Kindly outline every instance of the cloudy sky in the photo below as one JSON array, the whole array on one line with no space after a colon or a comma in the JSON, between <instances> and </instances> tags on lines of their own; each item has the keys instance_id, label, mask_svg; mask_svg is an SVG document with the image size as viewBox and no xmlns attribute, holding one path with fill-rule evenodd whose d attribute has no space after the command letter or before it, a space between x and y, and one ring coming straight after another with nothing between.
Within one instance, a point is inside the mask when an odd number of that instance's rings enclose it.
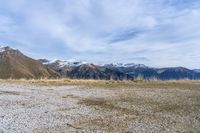
<instances>
[{"instance_id":1,"label":"cloudy sky","mask_svg":"<svg viewBox=\"0 0 200 133\"><path fill-rule=\"evenodd\" d=\"M142 63L151 66L159 67L174 66L184 66L190 68L200 68L200 0L0 0L0 45L8 45L12 47L17 48L33 58L62 59L74 59L100 63L120 62L129 63L127 62Z\"/></svg>"}]
</instances>

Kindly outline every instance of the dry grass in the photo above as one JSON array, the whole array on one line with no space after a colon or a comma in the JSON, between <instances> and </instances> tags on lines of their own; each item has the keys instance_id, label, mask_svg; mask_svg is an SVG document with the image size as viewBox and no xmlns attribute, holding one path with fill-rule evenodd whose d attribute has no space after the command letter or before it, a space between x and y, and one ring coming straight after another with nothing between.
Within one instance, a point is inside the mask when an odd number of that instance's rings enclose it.
<instances>
[{"instance_id":1,"label":"dry grass","mask_svg":"<svg viewBox=\"0 0 200 133\"><path fill-rule=\"evenodd\" d=\"M198 80L177 80L161 81L157 80L157 81L152 80L152 81L135 80L133 81L120 81L96 80L85 80L67 79L43 79L37 80L33 79L31 80L21 79L17 80L11 79L7 79L9 80L0 80L0 83L6 82L9 83L26 83L39 85L50 86L55 86L72 85L76 85L85 86L91 88L91 87L94 88L95 87L116 89L119 88L131 88L135 87L140 88L160 88L164 89L171 88L177 88L188 89L192 88L192 89L196 88L198 89L200 85L200 81Z\"/></svg>"}]
</instances>

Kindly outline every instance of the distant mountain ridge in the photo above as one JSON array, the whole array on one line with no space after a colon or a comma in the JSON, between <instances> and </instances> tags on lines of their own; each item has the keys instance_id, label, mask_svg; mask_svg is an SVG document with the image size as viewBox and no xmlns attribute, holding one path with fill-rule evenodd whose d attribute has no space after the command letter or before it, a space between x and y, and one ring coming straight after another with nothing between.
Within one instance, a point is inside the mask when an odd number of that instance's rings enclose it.
<instances>
[{"instance_id":1,"label":"distant mountain ridge","mask_svg":"<svg viewBox=\"0 0 200 133\"><path fill-rule=\"evenodd\" d=\"M130 63L126 64L120 63L102 64L98 64L83 62L75 62L57 60L51 61L44 60L47 62L43 62L43 60L40 60L43 64L52 69L56 71L62 75L62 77L74 78L79 79L105 79L109 80L110 79L119 80L123 80L130 79L128 80L141 79L150 80L154 79L163 80L173 80L188 79L195 80L200 79L200 74L196 71L192 70L182 67L157 68L154 68L146 66L142 64L138 64Z\"/></svg>"},{"instance_id":2,"label":"distant mountain ridge","mask_svg":"<svg viewBox=\"0 0 200 133\"><path fill-rule=\"evenodd\" d=\"M200 73L200 69L194 69L193 71Z\"/></svg>"},{"instance_id":3,"label":"distant mountain ridge","mask_svg":"<svg viewBox=\"0 0 200 133\"><path fill-rule=\"evenodd\" d=\"M200 69L191 70L183 67L165 68L153 68L142 64L128 63L124 64L122 63L100 64L91 63L79 61L68 61L56 60L50 61L46 59L42 59L36 60L29 57L25 55L17 49L9 47L4 47L0 46L0 79L18 79L23 78L30 79L51 78L55 79L56 78L61 78L84 79L91 79L114 80L133 80L137 79L152 80L156 79L161 80L175 80L186 79L195 80L200 79Z\"/></svg>"}]
</instances>

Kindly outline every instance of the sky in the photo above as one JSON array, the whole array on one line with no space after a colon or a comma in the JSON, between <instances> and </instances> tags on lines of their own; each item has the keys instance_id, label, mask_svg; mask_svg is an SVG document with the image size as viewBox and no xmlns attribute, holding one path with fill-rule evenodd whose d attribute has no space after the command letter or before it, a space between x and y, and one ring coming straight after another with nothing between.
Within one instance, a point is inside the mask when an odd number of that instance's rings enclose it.
<instances>
[{"instance_id":1,"label":"sky","mask_svg":"<svg viewBox=\"0 0 200 133\"><path fill-rule=\"evenodd\" d=\"M200 0L0 0L0 45L13 47L19 49L25 54L36 59L40 58L69 60L73 59L97 63L109 63L113 62L130 63L136 63L145 64L154 67L172 67L181 66L191 68L200 68Z\"/></svg>"}]
</instances>

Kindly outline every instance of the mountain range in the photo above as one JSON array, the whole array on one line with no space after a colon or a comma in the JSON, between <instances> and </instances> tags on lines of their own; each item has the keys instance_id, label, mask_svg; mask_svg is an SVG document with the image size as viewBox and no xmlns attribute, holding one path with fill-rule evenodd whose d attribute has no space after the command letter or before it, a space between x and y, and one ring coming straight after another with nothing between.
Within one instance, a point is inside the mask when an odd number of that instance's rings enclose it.
<instances>
[{"instance_id":1,"label":"mountain range","mask_svg":"<svg viewBox=\"0 0 200 133\"><path fill-rule=\"evenodd\" d=\"M130 63L126 64L122 63L102 64L97 64L78 61L66 61L56 60L50 61L46 59L42 59L36 60L29 57L24 54L18 50L7 46L8 47L0 47L0 78L3 79L10 79L8 78L17 79L24 78L29 79L50 78L54 79L55 78L60 78L83 79L93 79L116 80L132 80L137 79L152 80L156 79L161 80L178 80L185 79L196 80L200 79L200 70L198 69L192 70L182 67L155 68L146 66L147 65Z\"/></svg>"}]
</instances>

